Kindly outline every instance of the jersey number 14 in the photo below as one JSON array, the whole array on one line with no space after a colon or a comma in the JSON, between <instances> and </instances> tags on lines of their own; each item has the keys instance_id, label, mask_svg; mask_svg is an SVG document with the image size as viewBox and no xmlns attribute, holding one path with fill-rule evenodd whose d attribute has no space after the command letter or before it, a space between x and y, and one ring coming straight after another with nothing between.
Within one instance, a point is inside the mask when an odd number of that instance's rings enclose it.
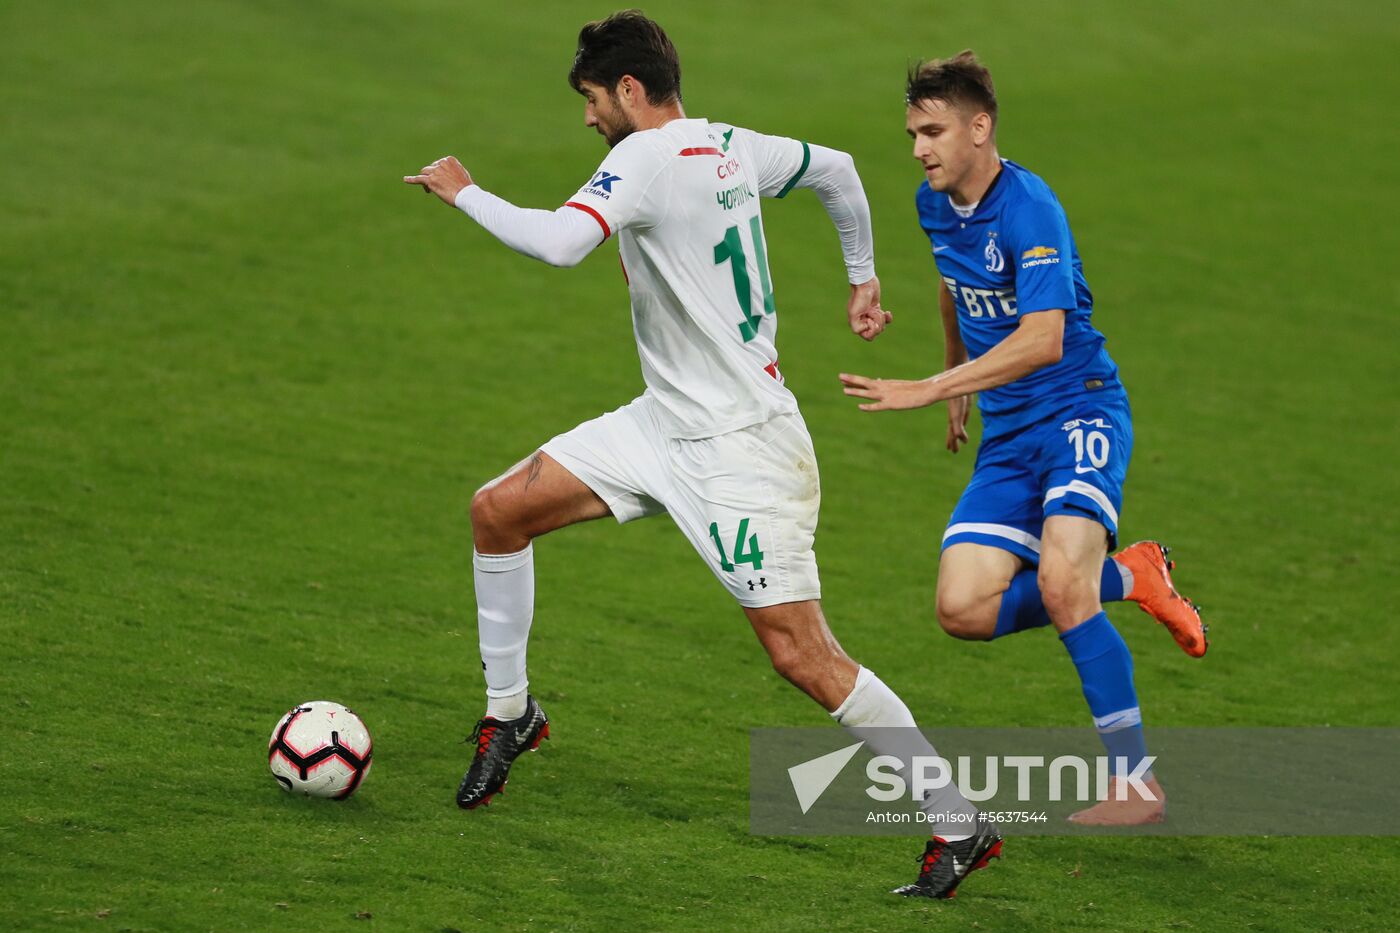
<instances>
[{"instance_id":1,"label":"jersey number 14","mask_svg":"<svg viewBox=\"0 0 1400 933\"><path fill-rule=\"evenodd\" d=\"M748 535L750 518L743 518L739 524L734 545L734 554L733 563L729 560L720 536L718 523L712 521L709 531L718 551L722 571L729 573L735 572L736 564L749 564L756 570L761 570L763 566L762 562L764 555L759 546L757 534Z\"/></svg>"},{"instance_id":2,"label":"jersey number 14","mask_svg":"<svg viewBox=\"0 0 1400 933\"><path fill-rule=\"evenodd\" d=\"M714 261L717 265L730 262L734 288L744 319L738 326L744 342L752 341L757 335L763 316L753 313L753 291L748 271L743 241L739 226L731 226L725 232L723 240L714 246ZM776 312L760 218L757 214L748 221L755 250L754 254L760 279L763 314L771 315Z\"/></svg>"}]
</instances>

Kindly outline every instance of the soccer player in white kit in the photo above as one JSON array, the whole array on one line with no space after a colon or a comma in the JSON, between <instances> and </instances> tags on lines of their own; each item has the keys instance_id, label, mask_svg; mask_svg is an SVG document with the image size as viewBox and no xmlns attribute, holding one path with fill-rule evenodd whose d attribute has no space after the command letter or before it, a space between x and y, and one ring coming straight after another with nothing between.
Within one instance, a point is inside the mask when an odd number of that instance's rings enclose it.
<instances>
[{"instance_id":1,"label":"soccer player in white kit","mask_svg":"<svg viewBox=\"0 0 1400 933\"><path fill-rule=\"evenodd\" d=\"M479 490L471 503L480 646L487 687L487 709L475 732L476 754L456 796L463 809L484 805L504 786L513 760L548 736L548 718L527 690L526 649L533 613L533 539L567 525L611 515L620 523L666 512L742 607L775 669L881 754L935 756L904 703L877 677L845 655L823 618L813 542L821 493L810 436L777 364L776 311L759 206L761 197L782 198L797 187L814 190L837 227L851 285L848 319L855 334L872 341L891 319L880 307L868 205L852 160L844 153L704 119L687 119L681 105L679 59L664 30L635 10L584 26L569 83L586 98L585 123L603 135L612 149L583 187L555 212L521 209L481 189L455 157L441 159L406 178L466 213L509 247L556 266L574 266L607 238L617 236L646 391L638 399L547 441L537 452ZM1000 838L952 785L929 794L921 805L942 833L924 854L940 863L899 893L947 898L966 874L1000 853Z\"/></svg>"}]
</instances>

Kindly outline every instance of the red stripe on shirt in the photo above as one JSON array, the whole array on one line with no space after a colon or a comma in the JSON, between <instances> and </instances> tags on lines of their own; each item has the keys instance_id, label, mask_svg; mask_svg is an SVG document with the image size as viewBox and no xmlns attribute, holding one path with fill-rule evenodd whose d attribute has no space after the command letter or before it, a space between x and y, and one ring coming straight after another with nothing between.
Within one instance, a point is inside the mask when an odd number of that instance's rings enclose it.
<instances>
[{"instance_id":1,"label":"red stripe on shirt","mask_svg":"<svg viewBox=\"0 0 1400 933\"><path fill-rule=\"evenodd\" d=\"M566 203L564 206L575 208L592 216L598 223L601 227L604 234L604 239L607 239L611 234L610 228L602 216L593 208L587 205L571 201Z\"/></svg>"},{"instance_id":2,"label":"red stripe on shirt","mask_svg":"<svg viewBox=\"0 0 1400 933\"><path fill-rule=\"evenodd\" d=\"M710 155L721 156L722 152L718 148L712 147L683 148L679 153L680 156L689 156Z\"/></svg>"}]
</instances>

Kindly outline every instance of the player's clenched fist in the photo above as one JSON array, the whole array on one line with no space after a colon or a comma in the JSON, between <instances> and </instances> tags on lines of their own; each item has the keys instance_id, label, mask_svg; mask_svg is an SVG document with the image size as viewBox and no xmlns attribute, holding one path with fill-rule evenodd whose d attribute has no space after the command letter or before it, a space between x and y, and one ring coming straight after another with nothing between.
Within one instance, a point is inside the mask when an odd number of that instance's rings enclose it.
<instances>
[{"instance_id":1,"label":"player's clenched fist","mask_svg":"<svg viewBox=\"0 0 1400 933\"><path fill-rule=\"evenodd\" d=\"M892 319L892 315L880 306L880 287L878 278L873 277L868 281L859 285L853 285L848 305L848 317L852 331L859 336L868 341L875 339Z\"/></svg>"},{"instance_id":2,"label":"player's clenched fist","mask_svg":"<svg viewBox=\"0 0 1400 933\"><path fill-rule=\"evenodd\" d=\"M473 184L470 174L455 157L449 156L438 160L426 166L416 175L404 176L405 184L420 185L427 191L436 194L447 204L455 206L456 196L463 189Z\"/></svg>"}]
</instances>

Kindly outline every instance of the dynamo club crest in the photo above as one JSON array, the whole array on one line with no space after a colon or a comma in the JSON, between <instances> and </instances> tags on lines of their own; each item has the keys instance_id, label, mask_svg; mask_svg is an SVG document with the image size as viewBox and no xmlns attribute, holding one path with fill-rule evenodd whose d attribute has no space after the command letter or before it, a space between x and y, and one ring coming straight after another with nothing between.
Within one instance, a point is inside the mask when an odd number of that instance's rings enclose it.
<instances>
[{"instance_id":1,"label":"dynamo club crest","mask_svg":"<svg viewBox=\"0 0 1400 933\"><path fill-rule=\"evenodd\" d=\"M984 257L986 261L986 270L993 273L998 273L1004 271L1005 261L1003 256L996 244L995 233L991 232L984 251Z\"/></svg>"}]
</instances>

